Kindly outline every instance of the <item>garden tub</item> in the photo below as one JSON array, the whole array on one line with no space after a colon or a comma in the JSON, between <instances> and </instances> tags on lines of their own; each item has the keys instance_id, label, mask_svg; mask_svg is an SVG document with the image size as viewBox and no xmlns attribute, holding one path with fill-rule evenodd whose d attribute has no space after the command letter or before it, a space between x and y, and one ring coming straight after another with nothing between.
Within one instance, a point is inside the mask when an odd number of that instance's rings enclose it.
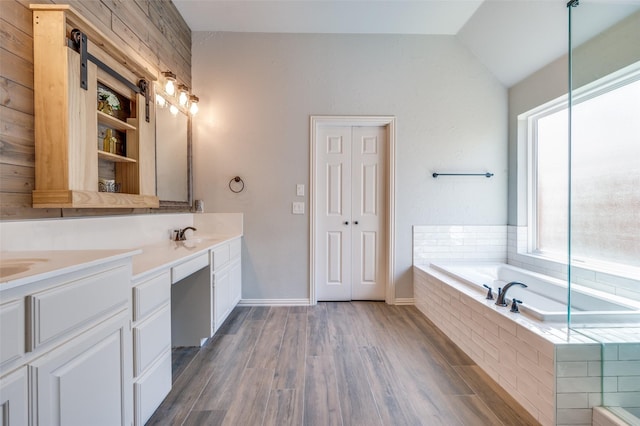
<instances>
[{"instance_id":1,"label":"garden tub","mask_svg":"<svg viewBox=\"0 0 640 426\"><path fill-rule=\"evenodd\" d=\"M491 286L497 298L498 288L503 288L508 282L517 281L525 284L529 287L512 286L508 291L506 298L510 304L512 298L521 299L520 312L543 322L566 322L568 293L566 281L558 279L503 263L455 263L431 263L431 267L477 290L479 297L484 297L488 291L483 285ZM571 285L571 324L612 323L640 323L640 303L575 284Z\"/></svg>"}]
</instances>

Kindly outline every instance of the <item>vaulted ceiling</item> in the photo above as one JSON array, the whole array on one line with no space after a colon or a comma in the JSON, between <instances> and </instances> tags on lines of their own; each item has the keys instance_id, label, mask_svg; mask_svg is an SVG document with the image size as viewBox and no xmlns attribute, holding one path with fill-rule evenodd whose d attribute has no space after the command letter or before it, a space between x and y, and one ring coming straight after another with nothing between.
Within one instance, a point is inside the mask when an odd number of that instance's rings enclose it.
<instances>
[{"instance_id":1,"label":"vaulted ceiling","mask_svg":"<svg viewBox=\"0 0 640 426\"><path fill-rule=\"evenodd\" d=\"M528 75L567 52L568 13L565 0L361 0L172 0L193 31L370 34L413 34L454 35L478 57L506 87L510 87ZM581 0L581 5L574 9L574 23L573 40L576 45L594 36L640 8L640 0Z\"/></svg>"}]
</instances>

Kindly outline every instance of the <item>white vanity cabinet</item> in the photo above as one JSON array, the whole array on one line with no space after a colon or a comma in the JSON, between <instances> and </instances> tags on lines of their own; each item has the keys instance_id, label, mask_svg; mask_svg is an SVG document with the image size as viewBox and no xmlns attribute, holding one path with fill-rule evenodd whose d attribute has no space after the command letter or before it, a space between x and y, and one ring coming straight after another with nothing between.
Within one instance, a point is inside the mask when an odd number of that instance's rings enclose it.
<instances>
[{"instance_id":1,"label":"white vanity cabinet","mask_svg":"<svg viewBox=\"0 0 640 426\"><path fill-rule=\"evenodd\" d=\"M213 295L214 300L213 309L213 330L217 331L241 298L241 286L242 282L241 273L241 239L237 238L226 243L211 250L212 279Z\"/></svg>"},{"instance_id":2,"label":"white vanity cabinet","mask_svg":"<svg viewBox=\"0 0 640 426\"><path fill-rule=\"evenodd\" d=\"M201 346L217 331L241 298L241 238L237 237L218 243L207 251L172 267L171 310L172 347L186 346Z\"/></svg>"},{"instance_id":3,"label":"white vanity cabinet","mask_svg":"<svg viewBox=\"0 0 640 426\"><path fill-rule=\"evenodd\" d=\"M20 297L13 300L3 301L0 305L0 368L18 363L25 353L25 297ZM11 373L5 375L0 378L0 425L4 426L28 424L28 396L27 367L23 365Z\"/></svg>"},{"instance_id":4,"label":"white vanity cabinet","mask_svg":"<svg viewBox=\"0 0 640 426\"><path fill-rule=\"evenodd\" d=\"M17 360L25 354L25 333L26 329L25 312L25 299L22 297L15 299L0 303L0 335L2 339L0 347L0 367L1 367Z\"/></svg>"},{"instance_id":5,"label":"white vanity cabinet","mask_svg":"<svg viewBox=\"0 0 640 426\"><path fill-rule=\"evenodd\" d=\"M0 311L2 322L0 377L0 417L3 425L117 425L131 425L133 409L131 385L132 377L130 310L131 257L120 257L62 273L50 275L2 292ZM21 340L16 338L18 331L22 332Z\"/></svg>"},{"instance_id":6,"label":"white vanity cabinet","mask_svg":"<svg viewBox=\"0 0 640 426\"><path fill-rule=\"evenodd\" d=\"M0 381L0 425L5 426L22 426L28 424L28 391L27 370L27 366L22 366L17 370L2 377Z\"/></svg>"},{"instance_id":7,"label":"white vanity cabinet","mask_svg":"<svg viewBox=\"0 0 640 426\"><path fill-rule=\"evenodd\" d=\"M132 289L133 293L132 301L133 321L133 359L134 381L133 385L134 407L134 425L144 425L169 392L172 384L171 357L171 270L165 270L155 275L141 279L134 280Z\"/></svg>"},{"instance_id":8,"label":"white vanity cabinet","mask_svg":"<svg viewBox=\"0 0 640 426\"><path fill-rule=\"evenodd\" d=\"M211 246L204 246L181 259L155 268L153 272L145 272L135 277L132 283L132 312L134 425L144 425L171 390L172 382L172 367L171 348L183 346L201 346L212 336L241 298L241 266L240 255L241 239L239 237ZM179 242L172 242L171 250L186 248ZM146 256L154 256L151 249Z\"/></svg>"},{"instance_id":9,"label":"white vanity cabinet","mask_svg":"<svg viewBox=\"0 0 640 426\"><path fill-rule=\"evenodd\" d=\"M31 379L32 411L33 424L46 425L129 425L131 421L131 397L130 386L131 378L130 357L126 355L130 346L129 319L125 309L115 316L32 362L28 366Z\"/></svg>"}]
</instances>

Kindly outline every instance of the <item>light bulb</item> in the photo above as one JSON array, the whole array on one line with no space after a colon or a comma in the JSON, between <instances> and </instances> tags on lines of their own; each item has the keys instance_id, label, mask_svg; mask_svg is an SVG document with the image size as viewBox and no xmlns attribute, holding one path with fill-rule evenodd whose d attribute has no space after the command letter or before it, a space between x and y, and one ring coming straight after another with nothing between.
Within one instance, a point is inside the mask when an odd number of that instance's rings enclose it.
<instances>
[{"instance_id":1,"label":"light bulb","mask_svg":"<svg viewBox=\"0 0 640 426\"><path fill-rule=\"evenodd\" d=\"M193 95L192 94L189 98L190 104L190 108L189 110L192 115L198 114L197 113L199 109L198 105L199 99L197 96Z\"/></svg>"},{"instance_id":2,"label":"light bulb","mask_svg":"<svg viewBox=\"0 0 640 426\"><path fill-rule=\"evenodd\" d=\"M176 75L170 71L164 71L166 72L162 72L162 74L166 80L165 87L165 91L169 96L173 96L175 92L175 87L174 83L176 79Z\"/></svg>"},{"instance_id":3,"label":"light bulb","mask_svg":"<svg viewBox=\"0 0 640 426\"><path fill-rule=\"evenodd\" d=\"M169 95L171 96L174 95L175 91L175 87L172 81L167 81L166 85L165 86L165 92Z\"/></svg>"},{"instance_id":4,"label":"light bulb","mask_svg":"<svg viewBox=\"0 0 640 426\"><path fill-rule=\"evenodd\" d=\"M186 106L188 99L187 95L185 92L181 92L179 98L179 102L181 106Z\"/></svg>"},{"instance_id":5,"label":"light bulb","mask_svg":"<svg viewBox=\"0 0 640 426\"><path fill-rule=\"evenodd\" d=\"M171 105L169 109L172 115L176 116L178 114L179 110L175 105Z\"/></svg>"},{"instance_id":6,"label":"light bulb","mask_svg":"<svg viewBox=\"0 0 640 426\"><path fill-rule=\"evenodd\" d=\"M180 105L184 107L185 106L186 106L189 99L188 92L188 87L184 85L179 85L178 89L179 91L179 96L178 100Z\"/></svg>"}]
</instances>

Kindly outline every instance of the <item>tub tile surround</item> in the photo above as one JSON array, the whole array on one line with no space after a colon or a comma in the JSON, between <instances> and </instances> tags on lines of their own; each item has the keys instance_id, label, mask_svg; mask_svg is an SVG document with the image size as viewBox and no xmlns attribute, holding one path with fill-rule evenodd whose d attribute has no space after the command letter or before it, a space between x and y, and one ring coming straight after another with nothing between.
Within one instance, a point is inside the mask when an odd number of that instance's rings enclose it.
<instances>
[{"instance_id":1,"label":"tub tile surround","mask_svg":"<svg viewBox=\"0 0 640 426\"><path fill-rule=\"evenodd\" d=\"M608 329L569 330L561 324L544 324L519 314L511 314L508 309L494 306L494 302L481 299L476 291L456 283L454 279L433 269L416 267L414 273L415 281L416 307L432 321L534 416L544 425L562 425L591 424L592 408L602 405L603 390L607 405L634 406L639 399L640 368L639 343L604 343L605 362L602 366L603 345L597 342L595 333L612 336Z\"/></svg>"},{"instance_id":2,"label":"tub tile surround","mask_svg":"<svg viewBox=\"0 0 640 426\"><path fill-rule=\"evenodd\" d=\"M590 401L596 402L593 406L602 402L609 407L623 407L636 412L640 412L640 344L637 339L640 334L640 327L630 328L611 328L581 329L577 331L601 343L601 349L597 360L589 362L587 374L591 376L595 375L602 378L603 390L602 394L590 396ZM599 400L604 397L604 401Z\"/></svg>"},{"instance_id":3,"label":"tub tile surround","mask_svg":"<svg viewBox=\"0 0 640 426\"><path fill-rule=\"evenodd\" d=\"M555 399L554 343L542 337L523 323L506 309L496 307L493 302L478 298L478 293L469 288L457 288L446 282L454 280L435 270L427 271L417 266L414 270L414 288L416 307L432 321L498 383L508 392L516 398L525 409L544 425L555 425L554 412ZM552 338L559 338L555 334L551 333Z\"/></svg>"},{"instance_id":4,"label":"tub tile surround","mask_svg":"<svg viewBox=\"0 0 640 426\"><path fill-rule=\"evenodd\" d=\"M557 409L558 423L574 424L579 423L590 424L592 417L592 409L602 405L635 409L640 408L640 347L639 343L629 343L612 338L612 334L626 329L613 329L611 334L608 328L579 330L595 340L605 341L603 344L563 345L556 345L557 373ZM632 340L634 335L637 342L638 328L629 330L627 339ZM593 412L594 423L597 415Z\"/></svg>"},{"instance_id":5,"label":"tub tile surround","mask_svg":"<svg viewBox=\"0 0 640 426\"><path fill-rule=\"evenodd\" d=\"M507 248L507 230L505 226L414 226L413 230L414 256L414 264L427 264L433 260L449 260L453 259L462 260L491 261L506 262Z\"/></svg>"},{"instance_id":6,"label":"tub tile surround","mask_svg":"<svg viewBox=\"0 0 640 426\"><path fill-rule=\"evenodd\" d=\"M543 323L495 306L492 301L486 301L474 290L428 266L431 261L501 261L558 278L566 278L566 266L521 254L527 250L527 227L501 226L415 226L414 231L414 296L417 308L430 319L544 425L592 424L592 416L602 422L613 417L600 412L593 414L593 408L602 405L603 390L606 405L639 405L640 360L633 359L640 349L638 329L618 328L602 328L570 330L563 324ZM581 284L599 289L607 285L598 280L614 278L606 282L625 285L638 281L577 269L574 274ZM624 295L625 287L617 287L617 294ZM486 247L482 245L485 241L492 241ZM603 368L602 353L605 359Z\"/></svg>"}]
</instances>

